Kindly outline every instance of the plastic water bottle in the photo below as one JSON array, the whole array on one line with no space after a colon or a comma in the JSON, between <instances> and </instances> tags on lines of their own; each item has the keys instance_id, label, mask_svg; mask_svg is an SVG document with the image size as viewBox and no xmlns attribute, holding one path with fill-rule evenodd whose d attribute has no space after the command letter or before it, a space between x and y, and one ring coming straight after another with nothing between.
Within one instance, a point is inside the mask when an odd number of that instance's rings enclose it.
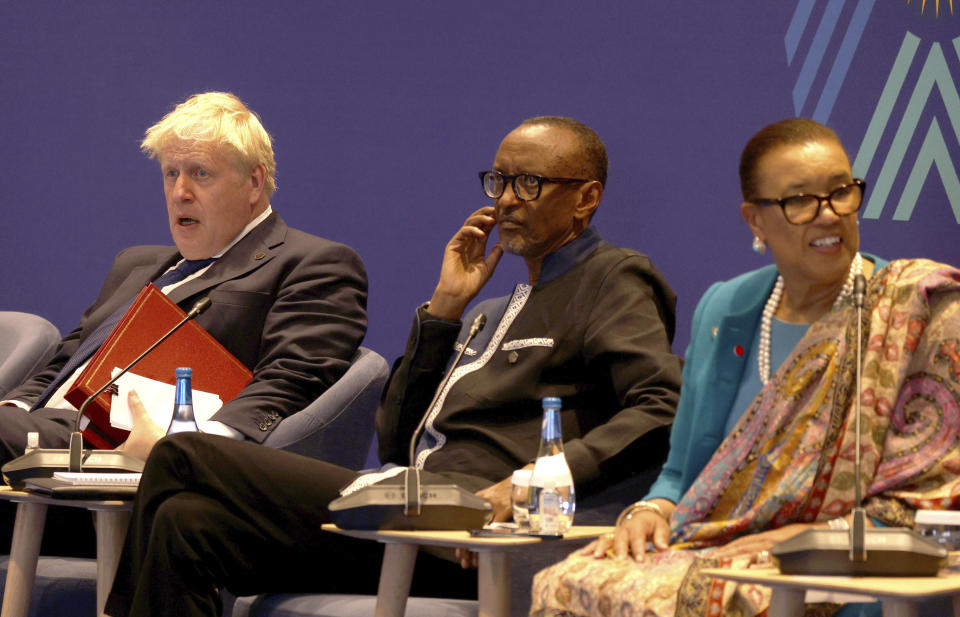
<instances>
[{"instance_id":1,"label":"plastic water bottle","mask_svg":"<svg viewBox=\"0 0 960 617\"><path fill-rule=\"evenodd\" d=\"M545 397L543 401L543 416L541 437L538 454L533 470L530 482L530 494L529 517L531 533L542 535L562 535L572 526L575 509L575 494L572 476L563 451L560 417L561 399L554 397Z\"/></svg>"},{"instance_id":2,"label":"plastic water bottle","mask_svg":"<svg viewBox=\"0 0 960 617\"><path fill-rule=\"evenodd\" d=\"M183 432L200 432L195 419L192 400L192 368L181 367L176 369L176 388L173 415L167 431L167 435Z\"/></svg>"}]
</instances>

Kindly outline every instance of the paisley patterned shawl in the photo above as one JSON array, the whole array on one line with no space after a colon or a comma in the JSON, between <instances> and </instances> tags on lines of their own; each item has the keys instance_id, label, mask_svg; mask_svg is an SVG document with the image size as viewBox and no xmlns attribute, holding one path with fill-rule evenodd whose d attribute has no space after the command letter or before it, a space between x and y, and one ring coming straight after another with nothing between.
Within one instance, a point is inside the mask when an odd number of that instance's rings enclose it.
<instances>
[{"instance_id":1,"label":"paisley patterned shawl","mask_svg":"<svg viewBox=\"0 0 960 617\"><path fill-rule=\"evenodd\" d=\"M824 521L847 513L854 506L856 312L851 299L814 324L750 406L679 503L671 519L674 549L701 549L726 543L737 537L796 522ZM861 438L862 488L868 515L891 525L912 525L912 511L921 508L958 508L960 496L960 270L926 260L900 260L875 273L868 286L863 323L863 361ZM749 556L720 562L706 550L672 550L648 555L644 563L573 555L535 576L531 615L594 616L757 615L769 606L769 588L710 579L697 573L704 567L729 566L746 567Z\"/></svg>"},{"instance_id":2,"label":"paisley patterned shawl","mask_svg":"<svg viewBox=\"0 0 960 617\"><path fill-rule=\"evenodd\" d=\"M856 312L851 299L814 324L736 425L678 505L673 517L674 541L699 547L726 543L737 536L797 522L823 521L845 514L854 507ZM912 525L912 510L922 507L955 508L960 502L960 448L957 439L960 422L960 270L926 260L899 260L879 271L869 283L864 311L861 438L862 488L868 514L890 525Z\"/></svg>"}]
</instances>

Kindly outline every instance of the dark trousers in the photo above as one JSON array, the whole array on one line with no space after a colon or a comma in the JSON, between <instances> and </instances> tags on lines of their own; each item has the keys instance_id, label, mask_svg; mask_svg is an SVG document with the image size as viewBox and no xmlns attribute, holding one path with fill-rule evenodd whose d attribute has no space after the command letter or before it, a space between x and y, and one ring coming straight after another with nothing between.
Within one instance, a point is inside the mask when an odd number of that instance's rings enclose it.
<instances>
[{"instance_id":1,"label":"dark trousers","mask_svg":"<svg viewBox=\"0 0 960 617\"><path fill-rule=\"evenodd\" d=\"M237 596L268 592L304 592L373 593L377 586L382 549L377 543L348 538L321 531L321 525L329 521L327 504L339 495L338 490L358 476L356 472L325 462L245 442L209 435L180 434L164 439L154 447L144 471L114 584L105 611L114 617L219 615L221 609L218 590L225 588ZM456 564L441 561L444 574L458 581L475 579L475 574L460 571ZM433 580L437 592L446 596L449 588Z\"/></svg>"}]
</instances>

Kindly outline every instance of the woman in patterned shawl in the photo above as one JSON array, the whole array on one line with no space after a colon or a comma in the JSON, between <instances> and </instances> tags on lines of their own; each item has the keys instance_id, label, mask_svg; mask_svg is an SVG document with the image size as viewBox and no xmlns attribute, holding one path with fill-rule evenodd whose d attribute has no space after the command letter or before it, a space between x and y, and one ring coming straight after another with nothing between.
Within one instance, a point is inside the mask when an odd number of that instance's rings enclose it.
<instances>
[{"instance_id":1,"label":"woman in patterned shawl","mask_svg":"<svg viewBox=\"0 0 960 617\"><path fill-rule=\"evenodd\" d=\"M926 260L885 261L858 252L857 212L862 201L864 182L852 178L849 161L835 132L815 122L793 118L763 128L748 144L741 159L742 215L752 230L757 253L769 246L775 264L711 286L697 306L684 368L684 381L667 463L647 496L621 513L615 532L536 575L531 614L601 616L758 615L769 606L769 588L710 579L698 573L703 567L752 566L775 544L811 527L845 527L855 503L854 439L856 312L850 291L859 272L868 280L864 311L861 448L863 501L871 525L912 526L914 512L921 508L958 508L960 497L960 270ZM877 604L844 606L841 615L880 614ZM809 607L809 611L836 613L838 606Z\"/></svg>"}]
</instances>

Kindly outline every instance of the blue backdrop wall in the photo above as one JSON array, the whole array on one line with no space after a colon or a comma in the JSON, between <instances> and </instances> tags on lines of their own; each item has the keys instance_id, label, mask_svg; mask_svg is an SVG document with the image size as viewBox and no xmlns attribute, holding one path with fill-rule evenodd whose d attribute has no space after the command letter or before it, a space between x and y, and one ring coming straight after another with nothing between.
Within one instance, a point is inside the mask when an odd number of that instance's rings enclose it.
<instances>
[{"instance_id":1,"label":"blue backdrop wall","mask_svg":"<svg viewBox=\"0 0 960 617\"><path fill-rule=\"evenodd\" d=\"M115 253L133 243L169 243L159 170L137 150L143 130L191 93L213 89L234 91L259 113L275 138L279 188L272 205L294 227L348 243L364 257L370 276L370 329L365 343L390 359L401 353L415 305L431 296L444 244L469 212L485 203L474 172L489 167L500 139L523 118L544 114L570 115L594 127L608 145L611 163L609 186L595 222L609 241L649 253L679 294L677 351L683 353L694 303L709 283L769 262L750 251L751 235L739 216L738 157L745 140L764 124L793 115L814 117L836 128L871 192L861 215L862 248L886 257L925 256L958 264L960 127L960 8L946 0L783 0L775 2L547 2L505 1L275 2L48 2L0 2L0 106L3 232L8 258L0 273L0 309L36 312L68 332L94 297ZM525 274L519 259L506 258L490 284L489 293L504 293Z\"/></svg>"}]
</instances>

